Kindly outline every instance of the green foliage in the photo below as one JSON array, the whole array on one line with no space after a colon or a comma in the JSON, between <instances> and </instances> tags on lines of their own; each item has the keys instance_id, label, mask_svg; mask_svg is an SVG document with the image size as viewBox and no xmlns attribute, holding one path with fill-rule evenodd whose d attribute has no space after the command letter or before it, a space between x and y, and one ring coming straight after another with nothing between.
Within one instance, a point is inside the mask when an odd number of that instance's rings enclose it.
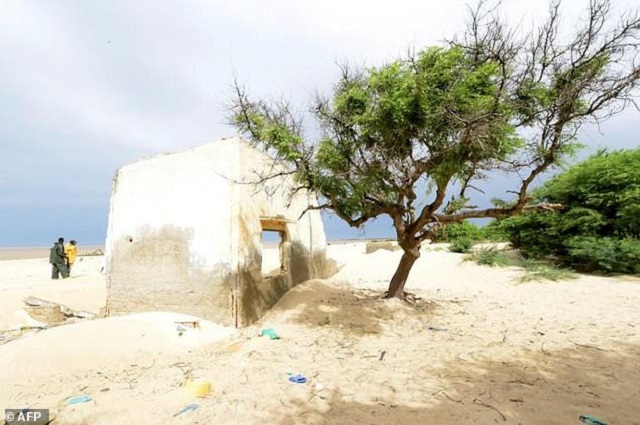
<instances>
[{"instance_id":1,"label":"green foliage","mask_svg":"<svg viewBox=\"0 0 640 425\"><path fill-rule=\"evenodd\" d=\"M481 265L504 267L511 265L513 265L513 261L510 260L505 254L494 247L483 247L478 249L477 249L470 255L470 259L476 262Z\"/></svg>"},{"instance_id":2,"label":"green foliage","mask_svg":"<svg viewBox=\"0 0 640 425\"><path fill-rule=\"evenodd\" d=\"M546 280L556 282L566 280L575 279L579 276L569 269L557 267L545 261L524 260L519 264L526 272L518 278L519 282L524 283L534 281L541 281Z\"/></svg>"},{"instance_id":3,"label":"green foliage","mask_svg":"<svg viewBox=\"0 0 640 425\"><path fill-rule=\"evenodd\" d=\"M567 261L580 270L609 272L636 274L640 274L640 240L632 238L621 239L606 237L582 236L567 239L566 243L568 250Z\"/></svg>"},{"instance_id":4,"label":"green foliage","mask_svg":"<svg viewBox=\"0 0 640 425\"><path fill-rule=\"evenodd\" d=\"M545 187L542 193L544 197L561 203L569 207L575 218L579 215L573 210L578 207L582 207L581 213L585 216L586 224L593 227L590 233L605 236L629 237L640 238L640 217L637 213L640 209L640 149L625 151L620 151L609 153L603 152L572 168L550 181Z\"/></svg>"},{"instance_id":5,"label":"green foliage","mask_svg":"<svg viewBox=\"0 0 640 425\"><path fill-rule=\"evenodd\" d=\"M450 252L461 253L465 253L469 252L469 251L473 245L473 241L471 239L467 238L459 238L455 240L454 240L449 247Z\"/></svg>"},{"instance_id":6,"label":"green foliage","mask_svg":"<svg viewBox=\"0 0 640 425\"><path fill-rule=\"evenodd\" d=\"M584 271L597 271L607 273L640 273L640 217L640 149L607 153L602 152L573 167L547 182L536 195L541 199L550 202L562 204L566 207L562 211L550 213L536 213L505 219L493 226L508 235L513 245L519 248L525 257L538 258L556 258L565 265Z\"/></svg>"},{"instance_id":7,"label":"green foliage","mask_svg":"<svg viewBox=\"0 0 640 425\"><path fill-rule=\"evenodd\" d=\"M498 220L494 220L479 230L483 231L482 232L485 240L492 242L504 242L509 241L509 234L502 226L502 222Z\"/></svg>"},{"instance_id":8,"label":"green foliage","mask_svg":"<svg viewBox=\"0 0 640 425\"><path fill-rule=\"evenodd\" d=\"M468 253L474 244L483 240L484 236L483 230L475 225L474 223L468 221L464 221L459 223L453 223L443 227L438 230L435 235L435 240L439 242L450 242L449 251L459 253Z\"/></svg>"},{"instance_id":9,"label":"green foliage","mask_svg":"<svg viewBox=\"0 0 640 425\"><path fill-rule=\"evenodd\" d=\"M484 234L483 229L480 228L473 223L468 221L464 221L459 223L453 223L440 228L438 230L435 235L435 240L439 242L454 242L460 239L467 239L471 241L480 241L484 239Z\"/></svg>"},{"instance_id":10,"label":"green foliage","mask_svg":"<svg viewBox=\"0 0 640 425\"><path fill-rule=\"evenodd\" d=\"M559 234L553 225L557 219L559 213L555 212L547 212L545 213L533 213L511 217L507 219L501 220L495 225L501 233L508 235L508 239L514 247L519 249L522 255L526 258L541 258L547 256L552 252L559 254L558 250L551 251L550 247L561 249L561 242Z\"/></svg>"},{"instance_id":11,"label":"green foliage","mask_svg":"<svg viewBox=\"0 0 640 425\"><path fill-rule=\"evenodd\" d=\"M479 168L505 158L523 145L512 122L513 112L507 93L500 89L501 70L497 61L489 60L478 62L460 47L440 48L433 47L420 52L410 60L397 60L382 66L353 71L345 70L329 99L319 99L313 110L324 134L312 147L304 145L298 125L285 105L271 105L264 102L253 103L241 95L231 120L238 129L291 166L299 185L312 188L331 203L331 208L346 220L363 216L372 218L385 213L385 206L397 203L398 196L412 196L415 181L420 177L426 178L429 184L445 186L453 179L469 172L469 163Z\"/></svg>"},{"instance_id":12,"label":"green foliage","mask_svg":"<svg viewBox=\"0 0 640 425\"><path fill-rule=\"evenodd\" d=\"M524 273L517 280L522 283L526 282L547 280L556 282L557 281L572 279L577 278L577 275L570 270L565 268L559 268L555 266L547 261L529 259L525 259L517 255L513 252L507 252L499 250L494 247L484 247L475 250L466 258L480 265L484 265L492 267L515 267L523 269Z\"/></svg>"}]
</instances>

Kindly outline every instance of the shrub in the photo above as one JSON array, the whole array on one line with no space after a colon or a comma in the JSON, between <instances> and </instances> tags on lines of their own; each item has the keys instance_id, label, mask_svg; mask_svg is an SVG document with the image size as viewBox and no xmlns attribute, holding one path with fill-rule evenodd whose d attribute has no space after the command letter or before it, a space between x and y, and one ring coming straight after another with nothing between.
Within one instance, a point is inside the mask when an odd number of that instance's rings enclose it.
<instances>
[{"instance_id":1,"label":"shrub","mask_svg":"<svg viewBox=\"0 0 640 425\"><path fill-rule=\"evenodd\" d=\"M494 220L485 226L486 227L481 228L485 240L493 242L502 242L509 241L509 234L507 230L503 228L502 221L500 220Z\"/></svg>"},{"instance_id":2,"label":"shrub","mask_svg":"<svg viewBox=\"0 0 640 425\"><path fill-rule=\"evenodd\" d=\"M559 268L546 261L524 259L518 256L514 258L505 252L492 247L477 249L466 258L479 264L494 267L518 267L524 269L524 273L519 277L518 281L522 283L527 282L544 280L557 281L577 278L577 275L571 270L563 268Z\"/></svg>"},{"instance_id":3,"label":"shrub","mask_svg":"<svg viewBox=\"0 0 640 425\"><path fill-rule=\"evenodd\" d=\"M578 277L571 269L559 268L547 262L535 260L523 260L521 266L525 269L525 273L518 280L523 283L533 281L547 280L556 282L563 280L574 279Z\"/></svg>"},{"instance_id":4,"label":"shrub","mask_svg":"<svg viewBox=\"0 0 640 425\"><path fill-rule=\"evenodd\" d=\"M509 241L527 258L549 259L582 271L597 271L607 273L627 273L640 274L640 197L640 149L607 153L601 152L548 181L536 194L536 200L563 204L566 208L558 212L542 212L521 215L502 220L494 226L508 235Z\"/></svg>"},{"instance_id":5,"label":"shrub","mask_svg":"<svg viewBox=\"0 0 640 425\"><path fill-rule=\"evenodd\" d=\"M448 249L452 252L459 253L465 253L469 252L469 251L473 245L473 241L471 239L465 238L460 238L453 241Z\"/></svg>"},{"instance_id":6,"label":"shrub","mask_svg":"<svg viewBox=\"0 0 640 425\"><path fill-rule=\"evenodd\" d=\"M439 242L453 242L460 239L467 239L471 241L480 241L485 238L483 229L471 222L467 221L449 224L439 229L438 230L435 235L435 240Z\"/></svg>"},{"instance_id":7,"label":"shrub","mask_svg":"<svg viewBox=\"0 0 640 425\"><path fill-rule=\"evenodd\" d=\"M502 252L493 247L484 247L474 251L469 258L481 265L485 265L493 267L496 266L503 267L511 265L512 261Z\"/></svg>"},{"instance_id":8,"label":"shrub","mask_svg":"<svg viewBox=\"0 0 640 425\"><path fill-rule=\"evenodd\" d=\"M519 249L522 255L526 258L544 258L548 256L561 254L564 248L562 238L555 226L555 224L558 219L558 213L554 212L546 213L533 213L512 217L501 221L500 226L503 232L507 234L510 241L514 248Z\"/></svg>"},{"instance_id":9,"label":"shrub","mask_svg":"<svg viewBox=\"0 0 640 425\"><path fill-rule=\"evenodd\" d=\"M640 240L636 239L628 238L623 239L590 237L575 237L567 240L568 250L567 258L578 270L587 271L595 271L640 274Z\"/></svg>"}]
</instances>

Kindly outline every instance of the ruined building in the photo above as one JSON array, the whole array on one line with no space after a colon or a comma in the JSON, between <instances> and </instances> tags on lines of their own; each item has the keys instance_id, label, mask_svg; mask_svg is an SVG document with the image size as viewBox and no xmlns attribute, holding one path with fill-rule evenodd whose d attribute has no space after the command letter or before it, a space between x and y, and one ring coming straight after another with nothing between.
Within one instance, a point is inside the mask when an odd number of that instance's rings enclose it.
<instances>
[{"instance_id":1,"label":"ruined building","mask_svg":"<svg viewBox=\"0 0 640 425\"><path fill-rule=\"evenodd\" d=\"M107 315L147 311L170 311L190 314L227 325L244 326L256 321L291 287L305 280L327 276L330 268L325 257L326 239L320 214L316 209L303 213L309 205L316 205L316 199L310 192L302 191L290 197L291 181L289 177L278 178L256 185L261 176L274 173L274 162L240 138L221 140L181 152L155 156L126 166L118 170L113 182L106 247L108 299ZM271 231L278 237L271 250L264 250L262 237ZM266 260L265 251L274 252L270 267L265 267Z\"/></svg>"}]
</instances>

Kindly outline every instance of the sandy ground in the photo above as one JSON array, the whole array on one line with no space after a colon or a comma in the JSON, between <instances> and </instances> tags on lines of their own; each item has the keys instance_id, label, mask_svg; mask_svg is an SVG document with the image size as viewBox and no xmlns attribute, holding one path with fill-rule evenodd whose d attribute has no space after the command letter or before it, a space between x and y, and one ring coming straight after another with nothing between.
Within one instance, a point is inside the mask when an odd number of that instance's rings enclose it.
<instances>
[{"instance_id":1,"label":"sandy ground","mask_svg":"<svg viewBox=\"0 0 640 425\"><path fill-rule=\"evenodd\" d=\"M328 253L343 266L331 280L310 281L289 292L258 325L236 331L203 321L200 329L177 329L176 322L190 319L167 313L150 313L88 321L47 329L0 345L0 408L29 406L54 409L56 424L172 423L313 424L579 424L579 415L592 414L612 425L640 424L637 405L640 396L640 280L635 278L606 278L587 276L564 282L516 283L520 271L485 267L462 261L464 256L434 249L426 250L413 269L407 289L420 297L415 305L379 299L402 253L381 250L367 255L362 242L331 245ZM5 329L22 325L20 298L30 294L63 303L73 308L97 311L104 301L104 277L100 274L101 257L86 258L74 278L56 283L49 281L46 260L0 261L0 319ZM196 398L180 385L188 378L211 382L212 392L204 398ZM68 405L67 398L83 393L93 396L89 403ZM258 336L262 328L273 328L281 337L278 341ZM304 374L309 380L303 384L289 382L287 374ZM173 416L188 404L198 404L196 410Z\"/></svg>"},{"instance_id":2,"label":"sandy ground","mask_svg":"<svg viewBox=\"0 0 640 425\"><path fill-rule=\"evenodd\" d=\"M22 299L27 296L32 296L63 304L78 310L85 310L97 313L105 305L106 295L105 279L101 272L104 262L104 256L96 257L79 257L73 267L70 278L66 279L51 280L51 267L47 258L12 260L0 261L0 331L19 328L36 324L24 311Z\"/></svg>"}]
</instances>

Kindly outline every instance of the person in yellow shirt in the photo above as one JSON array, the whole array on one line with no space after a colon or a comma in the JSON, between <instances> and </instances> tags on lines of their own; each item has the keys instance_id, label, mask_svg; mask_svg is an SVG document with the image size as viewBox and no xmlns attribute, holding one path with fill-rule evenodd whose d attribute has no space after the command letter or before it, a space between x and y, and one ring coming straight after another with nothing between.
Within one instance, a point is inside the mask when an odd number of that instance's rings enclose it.
<instances>
[{"instance_id":1,"label":"person in yellow shirt","mask_svg":"<svg viewBox=\"0 0 640 425\"><path fill-rule=\"evenodd\" d=\"M70 240L70 241L65 247L65 254L69 273L70 273L72 266L75 261L77 254L77 245L75 240Z\"/></svg>"}]
</instances>

